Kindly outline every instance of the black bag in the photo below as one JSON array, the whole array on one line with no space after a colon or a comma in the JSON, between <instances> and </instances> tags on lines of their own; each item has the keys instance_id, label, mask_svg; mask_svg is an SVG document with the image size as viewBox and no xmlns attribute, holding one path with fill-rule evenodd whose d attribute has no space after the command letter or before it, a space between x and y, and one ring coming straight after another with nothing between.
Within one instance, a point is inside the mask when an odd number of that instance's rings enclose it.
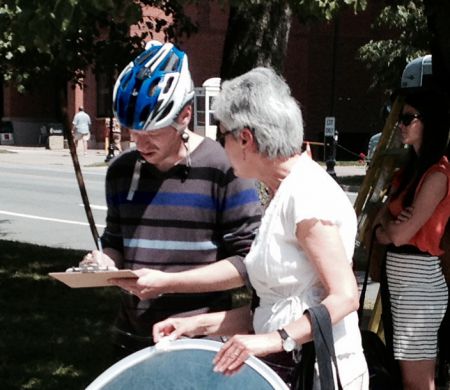
<instances>
[{"instance_id":1,"label":"black bag","mask_svg":"<svg viewBox=\"0 0 450 390\"><path fill-rule=\"evenodd\" d=\"M398 390L402 388L401 380L396 363L383 342L374 332L367 330L362 330L361 332L363 349L368 367L370 380L369 381L369 390Z\"/></svg>"},{"instance_id":2,"label":"black bag","mask_svg":"<svg viewBox=\"0 0 450 390\"><path fill-rule=\"evenodd\" d=\"M334 348L331 320L327 308L322 304L306 309L310 316L312 326L313 342L305 343L302 347L302 357L300 363L296 366L296 371L292 385L292 390L310 390L313 388L314 370L314 364L317 357L320 385L323 390L335 390L332 367L331 363L334 364L337 378L338 390L342 390Z\"/></svg>"},{"instance_id":3,"label":"black bag","mask_svg":"<svg viewBox=\"0 0 450 390\"><path fill-rule=\"evenodd\" d=\"M367 330L362 330L361 333L364 353L368 367L369 375L369 390L402 390L401 380L396 363L383 342L375 333ZM297 365L295 377L293 384L292 389L297 390L310 390L313 388L314 368L316 357L315 345L316 337L314 333L314 340L303 345L301 362ZM332 381L330 384L320 386L324 389L334 389ZM319 363L320 380L323 376L321 368ZM310 313L318 308L314 307L309 309ZM325 356L330 363L330 355ZM331 331L331 320L330 322L330 333ZM317 357L318 362L320 357ZM340 387L340 380L338 384Z\"/></svg>"},{"instance_id":4,"label":"black bag","mask_svg":"<svg viewBox=\"0 0 450 390\"><path fill-rule=\"evenodd\" d=\"M314 345L313 341L311 341L302 345L301 354L301 361L297 364L293 382L292 383L292 390L309 390L313 388L314 368L315 361L316 357Z\"/></svg>"},{"instance_id":5,"label":"black bag","mask_svg":"<svg viewBox=\"0 0 450 390\"><path fill-rule=\"evenodd\" d=\"M402 390L402 385L401 377L398 365L389 351L386 346L376 333L368 330L361 330L362 344L364 353L368 367L369 375L369 390ZM372 256L374 237L372 237L372 242L370 246L369 251L364 280L360 297L358 314L360 325L362 317L370 267L370 261Z\"/></svg>"}]
</instances>

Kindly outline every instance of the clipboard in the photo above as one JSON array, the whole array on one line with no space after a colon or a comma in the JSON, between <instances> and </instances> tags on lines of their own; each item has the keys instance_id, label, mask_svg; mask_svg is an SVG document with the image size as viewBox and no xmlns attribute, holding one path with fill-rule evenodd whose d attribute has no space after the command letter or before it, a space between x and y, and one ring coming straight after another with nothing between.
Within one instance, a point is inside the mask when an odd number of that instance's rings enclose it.
<instances>
[{"instance_id":1,"label":"clipboard","mask_svg":"<svg viewBox=\"0 0 450 390\"><path fill-rule=\"evenodd\" d=\"M72 288L84 288L114 286L107 282L108 279L117 278L139 278L132 270L124 269L125 270L104 271L100 270L85 272L76 271L74 272L70 271L62 272L52 272L47 275L58 280Z\"/></svg>"}]
</instances>

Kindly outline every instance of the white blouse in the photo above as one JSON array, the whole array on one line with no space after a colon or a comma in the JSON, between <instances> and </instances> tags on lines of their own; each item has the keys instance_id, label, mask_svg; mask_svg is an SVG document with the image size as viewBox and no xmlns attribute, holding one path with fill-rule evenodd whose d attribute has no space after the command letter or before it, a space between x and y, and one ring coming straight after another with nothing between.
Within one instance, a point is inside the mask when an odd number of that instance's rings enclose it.
<instances>
[{"instance_id":1,"label":"white blouse","mask_svg":"<svg viewBox=\"0 0 450 390\"><path fill-rule=\"evenodd\" d=\"M325 291L314 268L299 245L295 234L297 224L304 220L315 218L332 222L337 226L349 262L352 262L356 232L356 215L346 194L324 169L303 152L288 176L284 179L267 209L257 235L245 260L250 281L260 299L260 303L254 314L254 327L255 333L271 332L301 317L305 309L321 302L325 297ZM336 355L348 361L349 354L357 353L360 359L362 348L357 313L353 312L333 326ZM347 375L343 366L340 373L343 384L355 377L355 372L361 374L366 368L364 358L362 363L352 362L345 366L356 364Z\"/></svg>"}]
</instances>

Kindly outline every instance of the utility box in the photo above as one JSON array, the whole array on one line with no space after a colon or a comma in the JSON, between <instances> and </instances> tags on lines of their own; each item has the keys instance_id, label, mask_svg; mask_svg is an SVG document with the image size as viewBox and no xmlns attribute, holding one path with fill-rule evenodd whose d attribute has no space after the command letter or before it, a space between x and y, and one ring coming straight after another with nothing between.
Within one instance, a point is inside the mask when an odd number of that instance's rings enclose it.
<instances>
[{"instance_id":1,"label":"utility box","mask_svg":"<svg viewBox=\"0 0 450 390\"><path fill-rule=\"evenodd\" d=\"M0 144L3 145L13 145L14 143L14 138L12 133L0 133Z\"/></svg>"},{"instance_id":2,"label":"utility box","mask_svg":"<svg viewBox=\"0 0 450 390\"><path fill-rule=\"evenodd\" d=\"M1 122L0 131L0 145L13 145L14 143L13 127L12 122L8 121L3 121Z\"/></svg>"},{"instance_id":3,"label":"utility box","mask_svg":"<svg viewBox=\"0 0 450 390\"><path fill-rule=\"evenodd\" d=\"M201 87L195 88L194 111L194 131L204 136L210 137L215 140L217 128L214 118L214 113L212 109L212 104L215 96L217 96L220 90L221 79L217 77L206 80Z\"/></svg>"},{"instance_id":4,"label":"utility box","mask_svg":"<svg viewBox=\"0 0 450 390\"><path fill-rule=\"evenodd\" d=\"M47 137L46 148L52 150L57 150L64 149L64 132L63 125L60 123L50 123L46 126L47 128Z\"/></svg>"},{"instance_id":5,"label":"utility box","mask_svg":"<svg viewBox=\"0 0 450 390\"><path fill-rule=\"evenodd\" d=\"M47 140L47 149L54 150L60 150L64 149L64 138L63 136L55 135L49 135L48 139Z\"/></svg>"}]
</instances>

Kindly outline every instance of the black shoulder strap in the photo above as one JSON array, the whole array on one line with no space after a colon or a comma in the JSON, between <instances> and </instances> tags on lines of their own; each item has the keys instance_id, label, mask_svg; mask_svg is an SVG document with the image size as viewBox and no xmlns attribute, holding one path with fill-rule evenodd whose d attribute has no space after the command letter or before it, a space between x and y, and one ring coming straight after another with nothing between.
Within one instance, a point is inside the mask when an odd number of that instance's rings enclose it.
<instances>
[{"instance_id":1,"label":"black shoulder strap","mask_svg":"<svg viewBox=\"0 0 450 390\"><path fill-rule=\"evenodd\" d=\"M319 370L319 376L321 389L331 390L335 388L331 363L333 360L336 372L338 386L338 390L342 390L335 353L332 329L331 320L328 310L322 303L306 310L309 314L311 319L313 334L313 338Z\"/></svg>"},{"instance_id":2,"label":"black shoulder strap","mask_svg":"<svg viewBox=\"0 0 450 390\"><path fill-rule=\"evenodd\" d=\"M376 239L376 229L378 225L373 228L371 235L371 238L369 247L368 252L366 267L364 275L364 280L360 294L359 307L357 312L360 323L361 322L363 314L365 299L365 297L367 289L368 281L370 266L372 255L373 250L374 242Z\"/></svg>"}]
</instances>

